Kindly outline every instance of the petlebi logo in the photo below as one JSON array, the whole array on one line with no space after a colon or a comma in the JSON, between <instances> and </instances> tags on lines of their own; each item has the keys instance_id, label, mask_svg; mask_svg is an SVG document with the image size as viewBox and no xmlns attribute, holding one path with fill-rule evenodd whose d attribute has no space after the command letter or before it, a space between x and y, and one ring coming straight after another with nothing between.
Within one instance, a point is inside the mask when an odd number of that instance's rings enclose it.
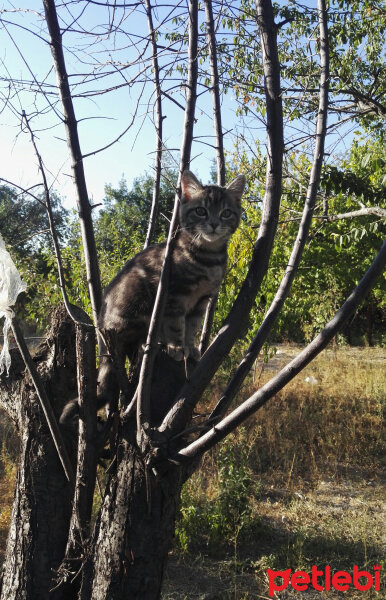
<instances>
[{"instance_id":1,"label":"petlebi logo","mask_svg":"<svg viewBox=\"0 0 386 600\"><path fill-rule=\"evenodd\" d=\"M269 596L273 597L275 593L285 590L290 586L295 590L299 591L303 591L307 590L311 587L318 591L328 591L332 589L339 591L347 591L351 586L360 591L366 591L372 588L376 591L380 591L380 577L381 565L375 564L372 572L359 569L356 564L353 568L352 573L343 570L332 573L330 565L328 565L323 569L313 565L310 574L304 571L296 571L292 572L290 568L283 571L276 571L271 569L267 569L267 573L269 580Z\"/></svg>"}]
</instances>

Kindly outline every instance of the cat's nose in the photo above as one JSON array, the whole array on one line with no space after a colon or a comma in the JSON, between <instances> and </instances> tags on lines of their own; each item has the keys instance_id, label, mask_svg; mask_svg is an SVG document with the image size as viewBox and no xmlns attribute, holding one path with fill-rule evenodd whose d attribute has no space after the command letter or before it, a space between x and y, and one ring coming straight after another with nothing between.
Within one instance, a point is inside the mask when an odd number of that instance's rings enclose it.
<instances>
[{"instance_id":1,"label":"cat's nose","mask_svg":"<svg viewBox=\"0 0 386 600\"><path fill-rule=\"evenodd\" d=\"M212 222L209 223L209 224L212 228L212 233L214 233L218 225L218 223Z\"/></svg>"}]
</instances>

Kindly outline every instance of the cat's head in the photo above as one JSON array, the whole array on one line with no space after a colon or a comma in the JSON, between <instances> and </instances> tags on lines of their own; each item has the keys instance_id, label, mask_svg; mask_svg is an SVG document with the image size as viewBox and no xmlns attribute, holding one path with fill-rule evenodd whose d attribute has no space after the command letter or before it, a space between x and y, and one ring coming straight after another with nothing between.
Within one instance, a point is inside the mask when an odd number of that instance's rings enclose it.
<instances>
[{"instance_id":1,"label":"cat's head","mask_svg":"<svg viewBox=\"0 0 386 600\"><path fill-rule=\"evenodd\" d=\"M241 214L241 199L246 182L244 175L240 175L225 187L214 185L203 186L190 171L184 171L181 180L180 224L182 228L189 232L197 241L206 244L219 244L227 241L238 227Z\"/></svg>"}]
</instances>

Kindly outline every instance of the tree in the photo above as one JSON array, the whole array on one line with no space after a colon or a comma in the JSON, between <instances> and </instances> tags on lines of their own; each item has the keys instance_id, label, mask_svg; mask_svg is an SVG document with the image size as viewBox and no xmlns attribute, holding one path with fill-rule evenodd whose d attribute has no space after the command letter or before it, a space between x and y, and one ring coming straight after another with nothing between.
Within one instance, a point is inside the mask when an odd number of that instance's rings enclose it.
<instances>
[{"instance_id":1,"label":"tree","mask_svg":"<svg viewBox=\"0 0 386 600\"><path fill-rule=\"evenodd\" d=\"M349 154L334 161L324 167L308 243L304 251L301 265L287 301L280 314L270 337L271 342L287 339L303 343L311 340L323 323L331 317L360 278L363 269L384 238L384 219L386 215L384 205L385 190L383 175L385 154L381 140L375 138L355 139ZM281 216L269 268L261 291L268 305L274 297L279 282L289 258L300 219L307 187L307 179L311 165L307 154L300 151L287 154L285 164L286 174L281 205ZM233 297L245 274L245 264L254 242L253 233L258 224L260 216L259 202L252 201L245 210L245 221L232 239L229 250L229 269L220 300L220 309L216 318L216 325L220 326L221 320L230 308ZM370 345L375 331L379 342L383 335L382 317L384 309L384 277L380 279L342 333L350 343L364 338ZM252 199L261 197L261 166L265 160L258 147L255 151L256 156L250 159L245 155L233 157L232 170L253 173L254 182L250 188ZM247 335L249 341L260 324L263 307L258 304L251 313L249 331Z\"/></svg>"},{"instance_id":2,"label":"tree","mask_svg":"<svg viewBox=\"0 0 386 600\"><path fill-rule=\"evenodd\" d=\"M85 599L160 598L163 571L173 531L182 484L200 464L200 457L253 414L320 352L350 317L374 284L386 262L385 243L362 278L334 316L302 352L274 378L228 413L231 403L272 328L289 293L306 244L317 197L323 161L328 107L329 55L327 9L323 0L319 0L317 9L319 33L313 48L319 52L319 92L314 136L314 149L302 216L289 262L274 298L240 365L235 369L212 414L191 430L192 412L245 325L267 270L280 215L284 150L282 89L277 41L278 28L270 1L257 0L255 14L260 41L261 85L264 92L267 133L266 181L261 221L245 277L227 317L199 363L189 362L187 380L184 366L158 351L157 334L167 291L169 269L178 217L177 193L167 241L165 259L142 362L138 367L138 386L128 398L130 383L121 372L118 380L124 395L120 414L110 415L107 421L112 456L107 485L93 533L89 532L97 455L105 440L97 435L95 403L96 381L94 328L85 314L69 303L54 226L50 221L65 308L57 311L44 349L31 361L15 320L12 327L28 369L28 376L16 354L10 378L1 377L0 399L20 429L24 444L0 598L79 598ZM80 16L93 3L86 3L74 16L71 3L63 5L60 22L54 0L43 0L45 33L29 28L50 45L60 93L51 100L52 83L33 79L32 87L39 90L65 128L70 151L92 314L95 321L101 301L101 287L94 230L86 181L74 101L87 93L79 81L91 83L92 93L108 92L108 88L95 90L96 83L117 70L128 86L140 81L155 84L157 103L161 96L182 104L171 95L174 86L166 77L180 72L185 92L183 133L178 177L190 164L199 89L206 89L205 62L207 55L215 66L214 42L215 26L233 10L232 4L219 7L214 20L212 2L205 2L207 37L199 35L200 15L197 0L189 0L186 15L175 6L160 14L158 25L153 24L156 12L149 2L112 6L108 25L90 32L96 42L102 34L115 37L122 28L125 11L117 23L117 11L145 9L151 31L133 44L139 55L133 63L137 73L128 79L126 71L133 65L107 62L75 77L73 88L67 73L63 41L67 35L89 32ZM79 395L80 415L76 465L71 468L72 447L64 449L59 431L52 432L63 470L44 425L43 410L52 426L48 397L58 415L64 401L75 392ZM51 213L50 190L31 124L25 113L21 114L34 142L44 183L46 209ZM114 336L103 339L99 336L99 351L114 354ZM217 121L215 146L220 155L222 132ZM177 32L162 35L162 25L171 21ZM152 200L152 215L156 215L157 182ZM212 69L212 87L218 88L216 69ZM218 97L213 93L214 113L218 113ZM50 552L53 540L59 540L56 553ZM52 569L58 574L52 593ZM158 116L167 113L158 103ZM162 133L157 119L157 140ZM61 508L60 518L56 518L58 504ZM5 99L12 108L13 98ZM40 556L46 557L41 569Z\"/></svg>"},{"instance_id":3,"label":"tree","mask_svg":"<svg viewBox=\"0 0 386 600\"><path fill-rule=\"evenodd\" d=\"M52 264L51 258L53 247L45 204L41 191L29 190L26 193L8 185L2 185L0 189L0 231L5 241L12 249L12 254L17 260L19 268L27 285L28 290L26 294L18 305L18 313L19 317L32 322L39 320L39 313L42 306L42 285L46 286L49 279L56 278L55 268ZM53 221L59 240L65 244L69 234L68 212L62 205L61 198L54 192L51 196L53 215Z\"/></svg>"}]
</instances>

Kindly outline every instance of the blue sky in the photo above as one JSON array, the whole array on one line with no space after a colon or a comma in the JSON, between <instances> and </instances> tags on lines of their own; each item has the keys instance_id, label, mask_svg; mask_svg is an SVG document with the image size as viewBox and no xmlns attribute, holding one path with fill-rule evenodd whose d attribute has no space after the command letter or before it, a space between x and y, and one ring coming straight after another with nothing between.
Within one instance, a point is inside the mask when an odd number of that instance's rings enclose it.
<instances>
[{"instance_id":1,"label":"blue sky","mask_svg":"<svg viewBox=\"0 0 386 600\"><path fill-rule=\"evenodd\" d=\"M2 156L1 176L23 187L34 185L41 181L38 171L37 162L28 132L20 127L20 112L25 109L34 130L39 151L44 160L50 182L66 200L66 206L73 205L74 195L70 178L70 164L63 126L48 108L50 102L37 98L34 93L11 89L13 110L5 109L0 116ZM0 70L2 78L7 78L8 74L17 79L32 79L32 72L38 81L42 79L47 83L55 83L49 46L39 36L46 38L40 17L33 10L42 13L42 3L32 0L23 4L29 12L2 14L5 24L0 31ZM151 172L154 159L154 130L150 117L145 117L146 106L139 106L137 117L131 130L109 149L84 159L89 194L94 203L99 203L103 196L104 184L109 183L116 186L123 175L131 183L133 178L147 171ZM138 84L131 89L121 88L104 96L96 96L89 99L74 99L79 126L79 132L83 154L88 154L108 144L121 134L131 120L142 85ZM173 154L178 157L184 116L183 111L171 102L164 102L165 118L164 124L166 146L177 151ZM213 149L198 142L193 148L191 167L204 181L208 179L212 162L215 156ZM211 97L207 94L198 101L196 135L201 136L213 135L211 119ZM66 54L67 73L82 73L84 56L82 47L86 41L82 35L72 35L70 40L65 34L63 42L81 49L78 55L71 53ZM131 31L147 32L145 16L137 13L129 16L124 24ZM223 117L225 129L234 129L235 101L228 95ZM97 25L102 13L98 7L90 6L83 18L91 32ZM102 41L92 50L100 52L101 60L108 59L109 44ZM135 52L127 48L115 54L115 59L133 60ZM7 85L2 79L2 101L7 93ZM82 91L93 88L96 84L81 84ZM45 112L42 116L34 116L35 107ZM105 81L110 85L119 83L116 77ZM149 83L145 94L152 94L153 88ZM3 8L10 9L12 4L4 1ZM25 29L30 27L36 35L30 33ZM229 136L229 147L233 143ZM21 10L22 2L17 7Z\"/></svg>"},{"instance_id":2,"label":"blue sky","mask_svg":"<svg viewBox=\"0 0 386 600\"><path fill-rule=\"evenodd\" d=\"M28 131L20 126L20 112L25 109L35 134L39 151L43 158L50 184L65 200L65 206L74 206L74 193L70 173L70 163L63 125L54 112L61 113L52 87L47 87L50 94L46 99L32 90L37 87L33 80L43 81L45 86L55 86L55 76L42 13L42 2L35 0L19 2L15 10L12 3L7 0L1 4L3 25L0 29L0 123L2 156L0 176L25 188L41 182L36 159ZM140 11L130 12L117 9L113 17L120 30L115 37L100 36L97 41L81 32L64 34L64 43L68 50L65 57L71 84L76 84L73 90L82 151L85 156L107 145L121 134L133 117L142 85L137 83L131 87L125 86L109 93L80 99L75 96L77 92L87 93L99 86L113 87L124 83L124 77L131 77L142 68L142 63L118 73L111 67L112 75L96 84L83 75L90 71L90 55L97 75L107 68L110 57L123 64L135 60L137 52L132 45L139 33L147 34L146 16ZM123 175L130 185L135 177L152 170L154 158L154 129L145 104L153 93L153 85L148 82L132 128L113 146L84 160L89 195L95 205L103 199L105 184L117 185ZM193 146L191 167L205 183L208 179L215 155L214 149L202 142L213 143L211 95L207 92L199 97L196 115L195 135L200 139ZM70 10L58 9L62 26L71 26L75 17L81 15L79 23L88 33L100 33L110 17L107 8L81 2L68 3ZM164 142L177 160L181 142L184 112L172 102L164 100ZM236 118L236 101L230 91L223 99L223 129L230 132L225 136L226 147L232 151L236 133L247 125ZM265 140L264 124L252 119L253 134L257 139ZM31 80L30 91L17 85L9 87L8 78ZM177 90L175 97L180 103L184 103L183 90ZM165 79L164 90L173 85L173 80ZM155 15L161 20L167 13L167 8ZM185 10L186 0L180 1L181 11ZM167 26L171 34L176 26L171 23ZM162 59L164 64L171 58L168 54Z\"/></svg>"}]
</instances>

